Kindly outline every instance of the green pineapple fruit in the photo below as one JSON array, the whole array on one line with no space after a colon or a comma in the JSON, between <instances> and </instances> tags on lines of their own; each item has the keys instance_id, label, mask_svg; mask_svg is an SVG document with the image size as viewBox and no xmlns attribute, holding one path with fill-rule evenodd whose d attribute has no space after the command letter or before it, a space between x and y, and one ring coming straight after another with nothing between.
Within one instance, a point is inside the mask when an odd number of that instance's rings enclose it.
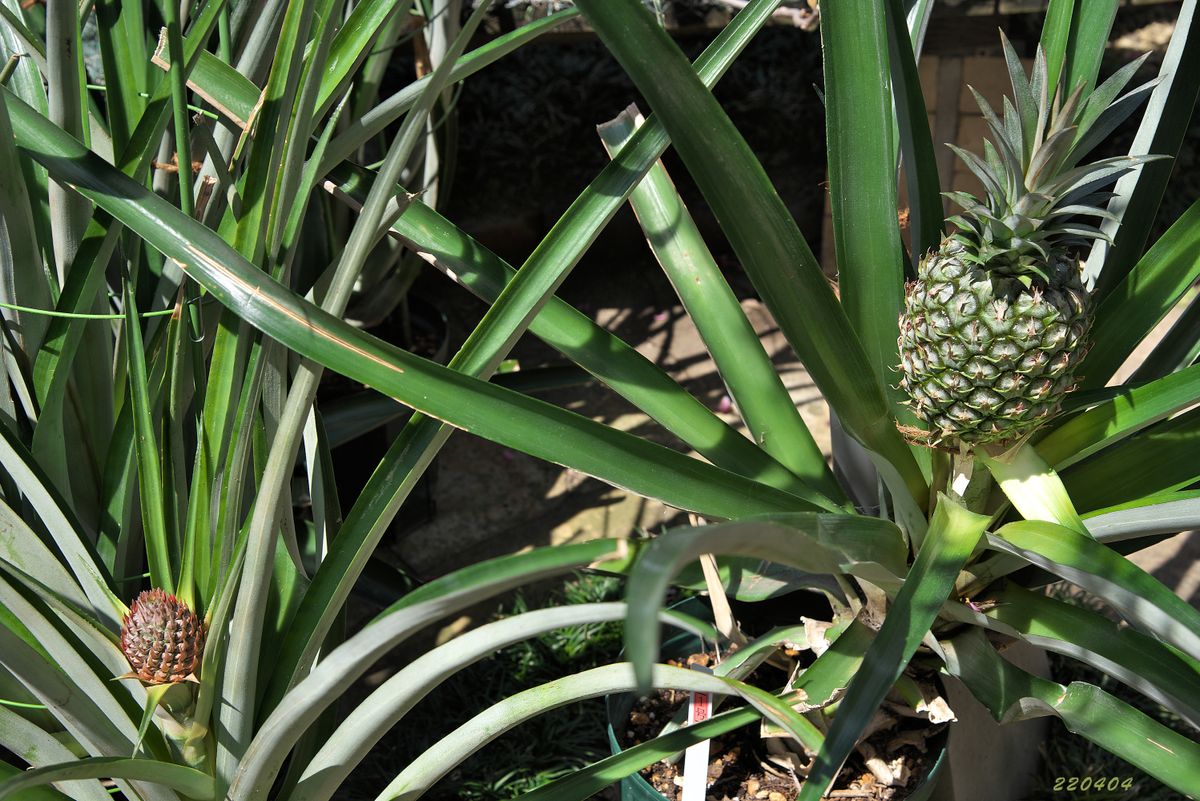
<instances>
[{"instance_id":1,"label":"green pineapple fruit","mask_svg":"<svg viewBox=\"0 0 1200 801\"><path fill-rule=\"evenodd\" d=\"M205 645L206 629L204 622L185 604L171 594L157 588L139 593L123 621L120 640L121 647L133 670L131 675L149 683L160 684L181 682L194 677L199 669Z\"/></svg>"},{"instance_id":2,"label":"green pineapple fruit","mask_svg":"<svg viewBox=\"0 0 1200 801\"><path fill-rule=\"evenodd\" d=\"M1007 443L1021 438L1056 413L1075 382L1075 372L1086 351L1091 321L1090 302L1076 254L1080 246L1107 236L1086 218L1114 219L1103 207L1111 195L1102 190L1148 158L1124 156L1080 165L1081 159L1136 109L1154 87L1154 80L1117 97L1146 56L1124 67L1082 101L1082 85L1064 99L1062 91L1048 86L1045 56L1039 50L1031 80L1027 77L1010 43L1002 38L1015 100L1005 99L1002 118L972 89L991 132L981 157L951 146L985 186L983 201L963 191L946 194L964 210L949 220L958 231L920 261L917 280L909 285L900 322L901 385L916 415L928 424L931 445Z\"/></svg>"}]
</instances>

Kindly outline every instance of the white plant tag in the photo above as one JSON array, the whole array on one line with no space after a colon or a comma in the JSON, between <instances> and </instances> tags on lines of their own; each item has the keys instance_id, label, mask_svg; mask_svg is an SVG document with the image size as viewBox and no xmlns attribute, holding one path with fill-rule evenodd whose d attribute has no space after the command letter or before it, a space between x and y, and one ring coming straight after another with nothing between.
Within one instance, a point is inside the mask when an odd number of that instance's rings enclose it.
<instances>
[{"instance_id":1,"label":"white plant tag","mask_svg":"<svg viewBox=\"0 0 1200 801\"><path fill-rule=\"evenodd\" d=\"M704 740L687 748L684 756L682 794L679 801L705 801L707 789L710 741ZM712 697L711 693L693 692L689 696L687 724L691 725L705 721L712 716ZM693 669L697 669L712 672L700 666L692 665Z\"/></svg>"}]
</instances>

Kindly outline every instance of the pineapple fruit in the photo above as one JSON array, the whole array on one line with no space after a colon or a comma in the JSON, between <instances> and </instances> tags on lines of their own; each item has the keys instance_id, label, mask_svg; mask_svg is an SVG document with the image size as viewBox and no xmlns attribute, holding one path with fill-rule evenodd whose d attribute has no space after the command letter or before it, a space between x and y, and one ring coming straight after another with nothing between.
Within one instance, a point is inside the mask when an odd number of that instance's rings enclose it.
<instances>
[{"instance_id":1,"label":"pineapple fruit","mask_svg":"<svg viewBox=\"0 0 1200 801\"><path fill-rule=\"evenodd\" d=\"M1148 158L1124 156L1079 165L1084 156L1134 110L1153 88L1153 81L1120 95L1145 56L1121 69L1084 100L1082 85L1064 97L1063 86L1049 87L1045 57L1039 50L1031 79L1027 77L1010 43L1002 38L1014 100L1005 99L1002 118L972 88L991 133L982 157L951 146L984 185L983 200L964 192L946 193L963 211L948 221L958 230L920 261L917 279L908 286L900 326L901 384L916 415L928 425L928 444L951 447L1010 443L1028 434L1058 411L1065 395L1075 386L1075 371L1087 350L1092 309L1077 256L1080 246L1105 237L1094 218L1113 219L1103 208L1110 196L1102 190Z\"/></svg>"},{"instance_id":2,"label":"pineapple fruit","mask_svg":"<svg viewBox=\"0 0 1200 801\"><path fill-rule=\"evenodd\" d=\"M206 625L188 606L166 591L157 588L139 593L123 621L120 638L121 647L133 670L130 675L150 684L176 683L195 678L202 659L206 636Z\"/></svg>"}]
</instances>

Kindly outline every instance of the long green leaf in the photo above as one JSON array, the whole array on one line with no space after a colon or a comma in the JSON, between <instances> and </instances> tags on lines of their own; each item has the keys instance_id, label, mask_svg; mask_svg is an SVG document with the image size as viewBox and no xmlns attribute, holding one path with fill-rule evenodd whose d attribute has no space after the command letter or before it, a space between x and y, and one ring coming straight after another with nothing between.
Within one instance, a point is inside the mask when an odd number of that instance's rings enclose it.
<instances>
[{"instance_id":1,"label":"long green leaf","mask_svg":"<svg viewBox=\"0 0 1200 801\"><path fill-rule=\"evenodd\" d=\"M387 0L366 0L356 5L342 26L332 44L318 98L316 112L318 118L324 115L342 94L357 70L358 65L366 58L374 41L385 28L392 16L401 9L401 5Z\"/></svg>"},{"instance_id":2,"label":"long green leaf","mask_svg":"<svg viewBox=\"0 0 1200 801\"><path fill-rule=\"evenodd\" d=\"M1089 684L1078 682L1065 686L1032 675L1014 666L999 656L980 631L972 630L944 644L949 672L962 680L999 722L1010 722L1050 713L1059 717L1069 730L1081 735L1180 792L1193 797L1200 796L1200 746L1123 702Z\"/></svg>"},{"instance_id":3,"label":"long green leaf","mask_svg":"<svg viewBox=\"0 0 1200 801\"><path fill-rule=\"evenodd\" d=\"M1066 62L1073 21L1077 4L1076 0L1050 0L1040 38L1040 45L1045 54L1047 65L1048 96L1052 96Z\"/></svg>"},{"instance_id":4,"label":"long green leaf","mask_svg":"<svg viewBox=\"0 0 1200 801\"><path fill-rule=\"evenodd\" d=\"M141 325L131 287L126 281L124 289L126 353L129 361L128 372L135 432L135 451L137 458L143 526L152 584L169 592L175 592L175 572L171 563L171 541L175 533L167 530L161 467L159 456L160 447L154 412L155 407L150 394Z\"/></svg>"},{"instance_id":5,"label":"long green leaf","mask_svg":"<svg viewBox=\"0 0 1200 801\"><path fill-rule=\"evenodd\" d=\"M1063 70L1063 79L1067 94L1082 84L1085 98L1094 88L1113 22L1117 12L1119 0L1079 0L1076 12L1072 17L1070 38Z\"/></svg>"},{"instance_id":6,"label":"long green leaf","mask_svg":"<svg viewBox=\"0 0 1200 801\"><path fill-rule=\"evenodd\" d=\"M887 0L888 38L898 136L908 195L911 268L915 269L923 255L938 246L943 232L945 212L940 191L940 177L916 61L917 43L932 7L930 0L922 10L914 9L918 28L909 31L899 0Z\"/></svg>"},{"instance_id":7,"label":"long green leaf","mask_svg":"<svg viewBox=\"0 0 1200 801\"><path fill-rule=\"evenodd\" d=\"M1172 160L1161 160L1146 164L1119 180L1113 190L1116 196L1107 207L1120 221L1104 221L1100 228L1114 241L1112 246L1102 239L1096 241L1087 259L1087 277L1096 282L1097 296L1105 301L1126 278L1143 253L1173 168ZM1200 69L1200 28L1195 23L1197 0L1184 0L1159 72L1160 81L1151 95L1130 151L1131 155L1157 154L1174 157L1179 153L1200 89L1200 83L1192 79Z\"/></svg>"},{"instance_id":8,"label":"long green leaf","mask_svg":"<svg viewBox=\"0 0 1200 801\"><path fill-rule=\"evenodd\" d=\"M235 801L266 798L273 781L293 746L326 708L337 700L378 658L436 620L503 592L604 560L625 561L629 549L624 541L600 540L580 544L547 548L487 561L449 574L410 593L371 624L330 652L289 693L260 726L241 763L228 797Z\"/></svg>"},{"instance_id":9,"label":"long green leaf","mask_svg":"<svg viewBox=\"0 0 1200 801\"><path fill-rule=\"evenodd\" d=\"M177 178L180 209L190 216L193 212L194 203L193 190L193 176L191 168L191 142L185 68L187 63L184 57L179 8L166 2L162 7L163 19L166 25L166 39L167 49L175 66L170 69L168 78L170 83L172 115L177 166Z\"/></svg>"},{"instance_id":10,"label":"long green leaf","mask_svg":"<svg viewBox=\"0 0 1200 801\"><path fill-rule=\"evenodd\" d=\"M1200 247L1200 201L1196 201L1163 235L1110 292L1102 296L1092 334L1093 345L1083 363L1081 387L1088 389L1104 386L1137 345L1169 311L1200 276L1200 262L1194 255Z\"/></svg>"},{"instance_id":11,"label":"long green leaf","mask_svg":"<svg viewBox=\"0 0 1200 801\"><path fill-rule=\"evenodd\" d=\"M919 467L896 430L878 375L795 223L740 133L689 65L684 56L638 0L581 0L578 5L661 119L671 140L704 194L769 309L844 424L862 442L895 465L914 498L923 499L928 491Z\"/></svg>"},{"instance_id":12,"label":"long green leaf","mask_svg":"<svg viewBox=\"0 0 1200 801\"><path fill-rule=\"evenodd\" d=\"M1137 505L1131 508L1111 510L1086 519L1088 529L1099 542L1114 542L1139 536L1180 532L1200 528L1200 499L1193 491L1192 496Z\"/></svg>"},{"instance_id":13,"label":"long green leaf","mask_svg":"<svg viewBox=\"0 0 1200 801\"><path fill-rule=\"evenodd\" d=\"M821 28L825 94L829 192L841 301L854 332L859 336L879 385L889 388L896 386L898 319L903 304L904 264L897 214L897 193L892 134L893 104L888 42L889 26L886 0L842 0L822 8ZM902 398L898 389L890 392L893 411Z\"/></svg>"},{"instance_id":14,"label":"long green leaf","mask_svg":"<svg viewBox=\"0 0 1200 801\"><path fill-rule=\"evenodd\" d=\"M629 198L631 204L651 248L699 332L749 429L752 438L784 465L834 499L843 496L821 452L732 290L728 284L661 162L655 164ZM597 129L611 157L628 142L639 123L636 107L632 107Z\"/></svg>"},{"instance_id":15,"label":"long green leaf","mask_svg":"<svg viewBox=\"0 0 1200 801\"><path fill-rule=\"evenodd\" d=\"M177 296L176 313L171 316L166 326L167 343L164 368L166 384L163 406L166 419L163 434L165 441L164 504L168 513L168 529L174 536L173 545L178 546L180 563L177 597L196 610L196 572L197 552L206 549L209 545L197 546L195 528L188 527L189 518L207 514L208 510L189 508L190 497L196 493L188 490L189 470L198 459L193 443L185 433L185 427L197 418L189 416L195 394L203 395L203 386L197 387L197 376L202 374L203 353L199 341L202 324L192 329L185 297L190 290L186 289ZM122 450L119 446L109 450Z\"/></svg>"},{"instance_id":16,"label":"long green leaf","mask_svg":"<svg viewBox=\"0 0 1200 801\"><path fill-rule=\"evenodd\" d=\"M50 165L58 176L71 181L159 250L177 260L205 288L244 319L300 353L447 422L541 458L562 463L672 504L724 519L758 511L791 511L804 502L541 402L467 377L377 341L294 295L245 261L212 231L187 218L162 199L118 173L10 95L10 108L20 143L30 155Z\"/></svg>"},{"instance_id":17,"label":"long green leaf","mask_svg":"<svg viewBox=\"0 0 1200 801\"><path fill-rule=\"evenodd\" d=\"M1141 386L1123 389L1117 396L1071 418L1056 428L1037 443L1037 450L1047 462L1061 470L1168 417L1200 400L1200 364Z\"/></svg>"},{"instance_id":18,"label":"long green leaf","mask_svg":"<svg viewBox=\"0 0 1200 801\"><path fill-rule=\"evenodd\" d=\"M243 519L245 499L252 487L251 452L255 443L255 428L268 363L277 358L274 352L279 346L276 342L255 336L252 327L245 323L231 321L228 327L223 326L218 335L238 340L235 344L235 361L233 365L211 365L214 378L222 368L235 370L236 382L227 407L222 400L206 403L205 424L210 418L208 411L213 409L216 422L211 432L220 449L216 451L219 480L214 488L216 524L212 560L220 568L213 571L212 595L220 590L224 581L230 580L236 572L232 568L233 561L244 556L244 552L238 553L240 529Z\"/></svg>"},{"instance_id":19,"label":"long green leaf","mask_svg":"<svg viewBox=\"0 0 1200 801\"><path fill-rule=\"evenodd\" d=\"M64 781L98 778L115 778L150 782L175 789L187 796L195 798L211 797L213 789L212 778L197 769L154 760L111 757L94 757L76 761L33 769L0 783L0 798L8 797L24 789Z\"/></svg>"},{"instance_id":20,"label":"long green leaf","mask_svg":"<svg viewBox=\"0 0 1200 801\"><path fill-rule=\"evenodd\" d=\"M1153 577L1116 552L1084 535L1059 525L1037 521L1019 521L1005 526L987 538L988 548L1016 555L1039 567L1093 592L1102 598L1132 624L1178 648L1193 658L1200 660L1200 613Z\"/></svg>"},{"instance_id":21,"label":"long green leaf","mask_svg":"<svg viewBox=\"0 0 1200 801\"><path fill-rule=\"evenodd\" d=\"M399 798L414 801L422 796L431 786L468 756L496 737L525 721L546 711L577 700L633 690L637 686L630 664L618 664L600 667L550 682L510 697L482 712L441 740L408 765L377 797L377 801L388 801ZM745 691L779 724L799 716L784 702L743 683L680 668L657 665L651 677L655 687L725 694Z\"/></svg>"},{"instance_id":22,"label":"long green leaf","mask_svg":"<svg viewBox=\"0 0 1200 801\"><path fill-rule=\"evenodd\" d=\"M1077 509L1083 513L1104 507L1135 500L1143 496L1185 488L1200 478L1200 466L1194 458L1200 437L1200 410L1193 409L1146 429L1139 434L1064 471L1062 478Z\"/></svg>"},{"instance_id":23,"label":"long green leaf","mask_svg":"<svg viewBox=\"0 0 1200 801\"><path fill-rule=\"evenodd\" d=\"M847 688L822 747L798 796L798 801L815 801L822 798L890 688L900 676L952 590L960 570L984 532L989 518L968 511L944 495L939 495L938 505L923 543L903 585L889 609L880 631L867 651L862 669L857 672Z\"/></svg>"},{"instance_id":24,"label":"long green leaf","mask_svg":"<svg viewBox=\"0 0 1200 801\"><path fill-rule=\"evenodd\" d=\"M49 116L53 123L69 134L88 142L85 84L77 7L73 0L54 0L46 5L46 52ZM53 236L56 278L60 286L65 284L90 216L90 202L67 186L54 182L50 187L51 228Z\"/></svg>"},{"instance_id":25,"label":"long green leaf","mask_svg":"<svg viewBox=\"0 0 1200 801\"><path fill-rule=\"evenodd\" d=\"M95 4L98 37L105 77L105 101L108 120L115 150L121 153L128 144L131 134L146 106L144 95L148 89L148 73L149 59L146 46L147 32L141 4L122 3L117 0L101 0Z\"/></svg>"},{"instance_id":26,"label":"long green leaf","mask_svg":"<svg viewBox=\"0 0 1200 801\"><path fill-rule=\"evenodd\" d=\"M1141 362L1130 377L1130 383L1139 383L1160 378L1195 363L1200 356L1200 293L1196 293L1187 302L1186 307L1151 351Z\"/></svg>"},{"instance_id":27,"label":"long green leaf","mask_svg":"<svg viewBox=\"0 0 1200 801\"><path fill-rule=\"evenodd\" d=\"M1036 646L1080 660L1114 677L1182 716L1194 725L1200 721L1200 671L1177 653L1154 638L1114 622L1097 612L1047 597L1014 584L1008 584L997 593L988 596L987 610L983 613L990 622L987 627L1012 636L1019 636Z\"/></svg>"}]
</instances>

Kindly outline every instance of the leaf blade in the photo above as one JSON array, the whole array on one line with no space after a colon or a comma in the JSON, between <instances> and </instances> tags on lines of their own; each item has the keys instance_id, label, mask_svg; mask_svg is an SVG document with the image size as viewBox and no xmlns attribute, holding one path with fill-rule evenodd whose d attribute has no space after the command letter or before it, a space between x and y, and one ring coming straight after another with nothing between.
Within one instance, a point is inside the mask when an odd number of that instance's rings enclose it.
<instances>
[{"instance_id":1,"label":"leaf blade","mask_svg":"<svg viewBox=\"0 0 1200 801\"><path fill-rule=\"evenodd\" d=\"M1087 536L1056 524L1037 521L1021 521L1008 524L986 539L989 548L1013 554L1095 593L1103 598L1133 624L1169 643L1195 659L1200 659L1200 613L1147 573L1122 556Z\"/></svg>"},{"instance_id":2,"label":"leaf blade","mask_svg":"<svg viewBox=\"0 0 1200 801\"><path fill-rule=\"evenodd\" d=\"M821 29L824 69L829 188L841 302L852 328L859 336L879 385L890 388L895 383L890 376L899 362L897 349L898 321L903 302L904 265L897 215L897 194L892 131L893 110L888 51L888 14L884 0L843 0L822 9ZM886 391L894 410L902 398L899 390Z\"/></svg>"},{"instance_id":3,"label":"leaf blade","mask_svg":"<svg viewBox=\"0 0 1200 801\"><path fill-rule=\"evenodd\" d=\"M701 188L749 274L787 338L847 427L866 445L894 463L914 498L924 499L928 489L918 464L897 432L875 370L798 229L741 134L695 74L682 53L636 0L583 0L577 4L662 120L673 144Z\"/></svg>"},{"instance_id":4,"label":"leaf blade","mask_svg":"<svg viewBox=\"0 0 1200 801\"><path fill-rule=\"evenodd\" d=\"M661 161L657 161L630 196L630 202L651 249L695 325L755 441L788 468L834 499L843 496L810 432L737 299L725 279ZM636 107L632 105L614 119L597 128L611 158L629 141L640 122Z\"/></svg>"},{"instance_id":5,"label":"leaf blade","mask_svg":"<svg viewBox=\"0 0 1200 801\"><path fill-rule=\"evenodd\" d=\"M1049 712L1061 718L1068 729L1085 737L1179 791L1194 796L1200 792L1200 746L1092 685L1076 682L1067 687L1026 673L1000 657L976 629L946 642L948 671L962 680L998 721L1005 722L1023 719L1027 707L1029 716L1043 715ZM1023 703L1025 699L1034 699L1034 705Z\"/></svg>"},{"instance_id":6,"label":"leaf blade","mask_svg":"<svg viewBox=\"0 0 1200 801\"><path fill-rule=\"evenodd\" d=\"M184 265L195 280L244 319L311 359L328 365L406 403L463 428L548 460L565 463L589 474L599 473L623 486L681 507L699 506L702 513L725 519L754 511L792 511L806 502L544 403L471 378L378 341L294 295L245 261L211 230L180 214L177 209L117 172L25 107L13 116L23 145L32 156L49 161L60 177L67 176L149 242ZM697 493L688 499L679 490L689 486ZM10 107L17 110L19 101L10 98ZM516 418L528 424L513 425Z\"/></svg>"}]
</instances>

